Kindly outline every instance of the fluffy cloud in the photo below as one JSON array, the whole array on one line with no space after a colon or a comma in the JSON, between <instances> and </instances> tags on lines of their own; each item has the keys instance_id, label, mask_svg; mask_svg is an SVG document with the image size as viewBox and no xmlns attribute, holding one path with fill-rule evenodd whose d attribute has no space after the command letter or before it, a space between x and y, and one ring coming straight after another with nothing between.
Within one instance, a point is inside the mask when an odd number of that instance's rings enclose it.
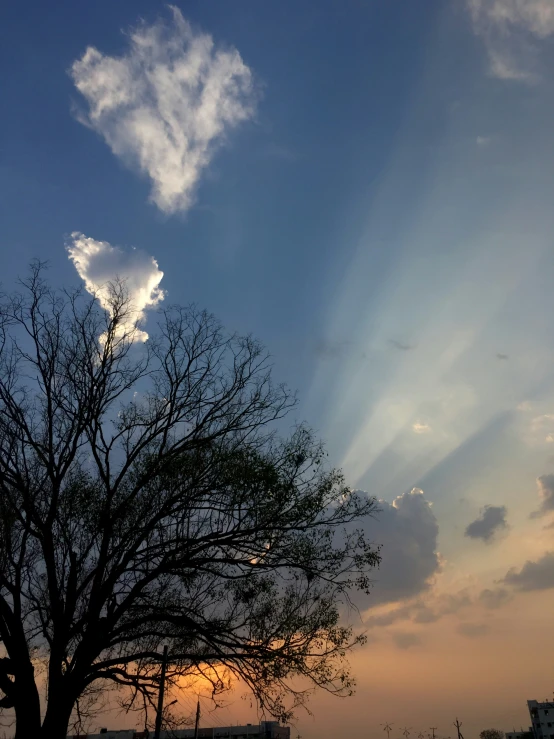
<instances>
[{"instance_id":1,"label":"fluffy cloud","mask_svg":"<svg viewBox=\"0 0 554 739\"><path fill-rule=\"evenodd\" d=\"M531 514L532 519L554 512L554 474L547 474L537 478L537 485L541 504L539 509Z\"/></svg>"},{"instance_id":2,"label":"fluffy cloud","mask_svg":"<svg viewBox=\"0 0 554 739\"><path fill-rule=\"evenodd\" d=\"M505 588L497 588L495 589L486 589L482 590L478 597L478 602L486 608L491 610L499 608L511 600L512 596Z\"/></svg>"},{"instance_id":3,"label":"fluffy cloud","mask_svg":"<svg viewBox=\"0 0 554 739\"><path fill-rule=\"evenodd\" d=\"M227 130L252 117L254 112L254 96L251 72L235 49L217 49L210 35L194 31L177 8L171 7L173 23L142 24L129 34L131 46L125 55L118 57L106 55L90 46L81 58L74 62L70 72L75 85L88 102L89 110L79 118L102 136L115 155L148 175L152 181L151 200L165 213L183 211L191 206L199 177L210 161Z\"/></svg>"},{"instance_id":4,"label":"fluffy cloud","mask_svg":"<svg viewBox=\"0 0 554 739\"><path fill-rule=\"evenodd\" d=\"M512 586L521 591L527 591L540 590L554 588L554 552L546 552L538 561L527 561L519 572L514 568L510 569L504 579L504 583Z\"/></svg>"},{"instance_id":5,"label":"fluffy cloud","mask_svg":"<svg viewBox=\"0 0 554 739\"><path fill-rule=\"evenodd\" d=\"M381 552L382 562L379 570L374 575L374 586L368 600L363 604L356 598L358 605L363 608L382 603L396 601L412 597L428 589L433 577L441 567L437 550L438 524L429 501L425 499L423 491L416 488L399 496L391 504L381 501L379 505L381 510L376 517L365 524L369 539L382 546Z\"/></svg>"},{"instance_id":6,"label":"fluffy cloud","mask_svg":"<svg viewBox=\"0 0 554 739\"><path fill-rule=\"evenodd\" d=\"M509 80L532 81L535 75L533 69L537 51L536 42L554 34L554 5L551 0L467 0L475 31L485 42L489 58L491 74L497 78Z\"/></svg>"},{"instance_id":7,"label":"fluffy cloud","mask_svg":"<svg viewBox=\"0 0 554 739\"><path fill-rule=\"evenodd\" d=\"M163 275L155 259L140 250L125 251L106 242L96 240L75 231L71 237L71 242L67 247L69 257L83 281L88 292L96 296L104 309L110 310L110 285L117 279L124 281L132 311L132 321L133 325L142 323L145 319L145 311L158 305L164 299L164 294L159 285ZM134 337L136 341L146 341L149 334L137 328Z\"/></svg>"},{"instance_id":8,"label":"fluffy cloud","mask_svg":"<svg viewBox=\"0 0 554 739\"><path fill-rule=\"evenodd\" d=\"M488 505L483 508L479 517L468 525L465 531L465 537L480 539L487 543L492 542L496 534L500 531L507 528L506 516L507 510L505 506L494 506Z\"/></svg>"}]
</instances>

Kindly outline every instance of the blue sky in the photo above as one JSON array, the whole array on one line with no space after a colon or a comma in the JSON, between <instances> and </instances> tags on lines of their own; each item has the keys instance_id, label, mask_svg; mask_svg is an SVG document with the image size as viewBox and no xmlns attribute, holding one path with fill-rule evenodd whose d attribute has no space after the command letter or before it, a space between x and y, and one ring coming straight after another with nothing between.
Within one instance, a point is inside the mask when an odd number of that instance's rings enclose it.
<instances>
[{"instance_id":1,"label":"blue sky","mask_svg":"<svg viewBox=\"0 0 554 739\"><path fill-rule=\"evenodd\" d=\"M398 600L376 596L388 622L367 648L381 664L403 660L404 681L424 663L439 666L443 640L459 639L457 659L478 661L482 654L505 670L502 643L520 644L522 666L493 696L494 709L474 708L472 721L524 721L524 700L546 690L553 673L522 656L528 629L539 644L549 629L554 574L547 553L553 550L554 468L554 248L554 152L553 121L554 7L549 0L353 0L255 1L203 0L167 4L146 0L33 2L5 6L0 24L0 62L3 71L0 164L3 287L10 288L33 256L48 260L55 283L94 286L122 271L144 298L145 332L152 326L155 304L195 302L217 314L229 328L258 335L274 355L276 377L299 389L298 418L306 418L326 439L331 461L343 467L348 482L384 500L382 535L400 554L382 574ZM482 610L484 588L497 594L496 622ZM543 581L531 580L525 562L540 564ZM422 683L417 712L437 685ZM476 519L484 536L465 535L467 526ZM197 62L203 70L193 86L187 82ZM471 670L456 688L471 690ZM407 686L392 674L390 692ZM504 694L519 707L504 712ZM351 728L363 713L358 703Z\"/></svg>"}]
</instances>

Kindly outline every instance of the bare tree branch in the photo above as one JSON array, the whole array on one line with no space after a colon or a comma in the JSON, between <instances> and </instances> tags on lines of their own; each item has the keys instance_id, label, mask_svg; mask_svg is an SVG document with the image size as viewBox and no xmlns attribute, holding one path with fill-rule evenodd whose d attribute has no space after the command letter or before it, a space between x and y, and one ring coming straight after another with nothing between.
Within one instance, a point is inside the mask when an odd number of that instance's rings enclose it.
<instances>
[{"instance_id":1,"label":"bare tree branch","mask_svg":"<svg viewBox=\"0 0 554 739\"><path fill-rule=\"evenodd\" d=\"M81 292L53 291L43 279L43 266L37 262L14 296L3 296L0 307L0 640L6 655L0 660L0 708L15 710L17 736L64 736L71 720L75 729L86 728L108 689L118 688L127 710L153 708L159 680L159 663L164 643L170 647L169 683L175 685L185 677L207 679L216 697L238 680L250 687L262 710L284 719L317 687L338 695L350 695L353 684L345 658L350 649L364 640L339 622L339 605L358 589L367 591L380 554L354 528L356 521L374 511L375 501L352 494L338 471L326 469L324 449L306 426L297 426L287 438L277 436L278 423L296 403L284 386L272 384L269 356L254 338L227 334L214 317L193 307L162 311L157 336L144 345L134 344L136 326L123 282L112 284L109 311ZM44 720L40 715L39 688L33 665L46 663L48 695Z\"/></svg>"}]
</instances>

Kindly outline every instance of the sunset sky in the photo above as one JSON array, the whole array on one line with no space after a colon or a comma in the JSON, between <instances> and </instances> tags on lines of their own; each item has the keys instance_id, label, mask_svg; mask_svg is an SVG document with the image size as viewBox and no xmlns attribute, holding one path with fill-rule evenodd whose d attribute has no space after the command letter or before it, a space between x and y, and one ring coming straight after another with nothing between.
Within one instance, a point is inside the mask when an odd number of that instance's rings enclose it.
<instances>
[{"instance_id":1,"label":"sunset sky","mask_svg":"<svg viewBox=\"0 0 554 739\"><path fill-rule=\"evenodd\" d=\"M551 697L554 689L553 635L554 575L554 2L547 0L184 0L170 6L155 0L32 1L5 4L0 17L0 62L3 71L0 158L0 218L3 252L2 287L10 290L33 256L49 261L55 284L98 287L114 276L125 276L144 317L145 341L158 305L195 302L213 312L231 329L258 335L274 356L276 378L298 389L300 403L291 421L305 418L325 441L331 463L343 468L348 484L380 499L381 514L367 528L384 555L371 597L360 600L356 628L367 628L368 644L351 657L359 685L356 697L341 702L320 694L311 701L312 717L300 714L294 733L308 739L350 736L384 739L382 723L393 722L392 739L408 726L412 738L436 725L440 737L452 737L457 716L466 739L491 726L505 730L528 726L526 699ZM236 694L213 721L257 721L256 711Z\"/></svg>"}]
</instances>

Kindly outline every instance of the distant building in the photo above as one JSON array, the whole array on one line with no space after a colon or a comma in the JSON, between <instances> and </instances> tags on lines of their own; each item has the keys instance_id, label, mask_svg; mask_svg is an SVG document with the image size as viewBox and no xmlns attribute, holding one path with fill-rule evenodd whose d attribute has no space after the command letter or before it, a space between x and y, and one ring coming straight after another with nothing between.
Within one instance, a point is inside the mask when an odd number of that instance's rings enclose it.
<instances>
[{"instance_id":1,"label":"distant building","mask_svg":"<svg viewBox=\"0 0 554 739\"><path fill-rule=\"evenodd\" d=\"M532 724L532 730L534 735L534 739L554 739L554 702L550 701L541 702L534 700L528 700L527 702Z\"/></svg>"},{"instance_id":2,"label":"distant building","mask_svg":"<svg viewBox=\"0 0 554 739\"><path fill-rule=\"evenodd\" d=\"M290 727L283 726L277 721L266 721L259 724L248 724L240 726L198 728L198 739L290 739ZM66 739L152 739L154 732L139 732L131 730L102 730L100 734L76 735L71 735ZM194 739L195 730L193 728L167 731L161 730L160 739Z\"/></svg>"}]
</instances>

